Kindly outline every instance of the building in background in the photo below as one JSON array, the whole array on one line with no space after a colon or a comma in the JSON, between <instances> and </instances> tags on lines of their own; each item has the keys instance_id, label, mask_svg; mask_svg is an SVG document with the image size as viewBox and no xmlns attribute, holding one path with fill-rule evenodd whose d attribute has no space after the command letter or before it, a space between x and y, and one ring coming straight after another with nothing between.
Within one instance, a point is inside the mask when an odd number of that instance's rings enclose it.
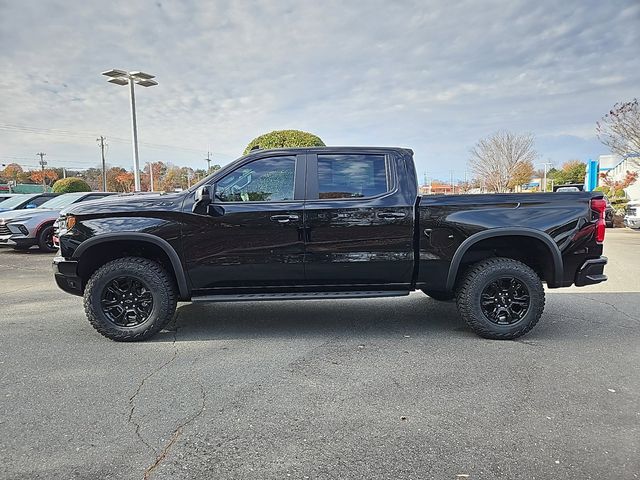
<instances>
[{"instance_id":1,"label":"building in background","mask_svg":"<svg viewBox=\"0 0 640 480\"><path fill-rule=\"evenodd\" d=\"M622 181L628 172L637 172L640 176L640 156L636 155L631 155L623 157L616 155L599 155L599 174L607 174L613 181ZM624 190L630 200L636 201L640 200L640 181L637 181Z\"/></svg>"}]
</instances>

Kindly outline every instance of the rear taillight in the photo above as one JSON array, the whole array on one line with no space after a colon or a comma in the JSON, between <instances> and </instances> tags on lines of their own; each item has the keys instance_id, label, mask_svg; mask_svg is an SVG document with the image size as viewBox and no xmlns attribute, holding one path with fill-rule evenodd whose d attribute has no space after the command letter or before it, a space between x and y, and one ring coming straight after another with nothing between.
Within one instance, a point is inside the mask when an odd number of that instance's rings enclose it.
<instances>
[{"instance_id":1,"label":"rear taillight","mask_svg":"<svg viewBox=\"0 0 640 480\"><path fill-rule=\"evenodd\" d=\"M605 219L606 201L600 197L595 199L591 199L590 205L592 210L598 213L598 219L596 225L596 235L595 235L597 243L603 243L605 236L606 226Z\"/></svg>"}]
</instances>

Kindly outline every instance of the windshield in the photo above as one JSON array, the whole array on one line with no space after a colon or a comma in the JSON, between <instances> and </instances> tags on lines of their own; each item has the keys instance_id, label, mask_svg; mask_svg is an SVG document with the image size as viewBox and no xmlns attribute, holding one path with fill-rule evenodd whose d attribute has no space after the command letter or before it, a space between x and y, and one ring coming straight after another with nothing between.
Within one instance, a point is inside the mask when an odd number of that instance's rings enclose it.
<instances>
[{"instance_id":1,"label":"windshield","mask_svg":"<svg viewBox=\"0 0 640 480\"><path fill-rule=\"evenodd\" d=\"M54 198L42 204L39 208L44 209L61 209L73 203L87 194L85 191L80 193L70 193L61 195Z\"/></svg>"},{"instance_id":2,"label":"windshield","mask_svg":"<svg viewBox=\"0 0 640 480\"><path fill-rule=\"evenodd\" d=\"M10 198L0 202L0 209L9 209L13 208L30 199L36 197L36 195L19 195Z\"/></svg>"}]
</instances>

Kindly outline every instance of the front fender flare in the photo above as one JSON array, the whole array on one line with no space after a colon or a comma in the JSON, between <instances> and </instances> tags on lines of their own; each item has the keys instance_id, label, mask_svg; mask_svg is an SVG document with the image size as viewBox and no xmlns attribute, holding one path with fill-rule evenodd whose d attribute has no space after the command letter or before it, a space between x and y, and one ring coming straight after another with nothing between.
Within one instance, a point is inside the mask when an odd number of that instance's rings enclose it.
<instances>
[{"instance_id":1,"label":"front fender flare","mask_svg":"<svg viewBox=\"0 0 640 480\"><path fill-rule=\"evenodd\" d=\"M182 263L176 251L166 240L151 234L139 232L123 232L121 233L105 233L89 239L81 243L74 251L72 257L79 260L84 252L89 248L99 244L119 240L140 241L154 244L162 248L170 260L174 271L181 299L186 299L190 298L189 288L187 282L186 277Z\"/></svg>"},{"instance_id":2,"label":"front fender flare","mask_svg":"<svg viewBox=\"0 0 640 480\"><path fill-rule=\"evenodd\" d=\"M535 238L543 242L547 247L552 257L554 277L551 282L547 279L547 283L552 286L562 280L563 274L563 262L562 255L557 245L549 235L542 231L526 227L520 227L516 228L493 228L479 232L469 237L460 244L453 257L449 268L446 285L447 291L453 290L461 261L465 253L475 244L483 240L494 237L505 236L523 236Z\"/></svg>"}]
</instances>

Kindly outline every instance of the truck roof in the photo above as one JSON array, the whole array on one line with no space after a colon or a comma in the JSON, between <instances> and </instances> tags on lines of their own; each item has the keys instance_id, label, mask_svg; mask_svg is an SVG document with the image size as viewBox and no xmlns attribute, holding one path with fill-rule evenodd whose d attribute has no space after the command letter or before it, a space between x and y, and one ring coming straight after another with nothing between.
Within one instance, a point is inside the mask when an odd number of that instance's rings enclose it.
<instances>
[{"instance_id":1,"label":"truck roof","mask_svg":"<svg viewBox=\"0 0 640 480\"><path fill-rule=\"evenodd\" d=\"M266 149L256 149L252 151L240 158L244 158L257 154L261 154L267 152L290 154L295 153L295 154L307 152L308 153L332 153L338 151L342 153L351 153L355 154L369 152L405 153L414 154L411 149L403 147L387 147L365 146L326 146L322 147L302 147L288 148Z\"/></svg>"}]
</instances>

